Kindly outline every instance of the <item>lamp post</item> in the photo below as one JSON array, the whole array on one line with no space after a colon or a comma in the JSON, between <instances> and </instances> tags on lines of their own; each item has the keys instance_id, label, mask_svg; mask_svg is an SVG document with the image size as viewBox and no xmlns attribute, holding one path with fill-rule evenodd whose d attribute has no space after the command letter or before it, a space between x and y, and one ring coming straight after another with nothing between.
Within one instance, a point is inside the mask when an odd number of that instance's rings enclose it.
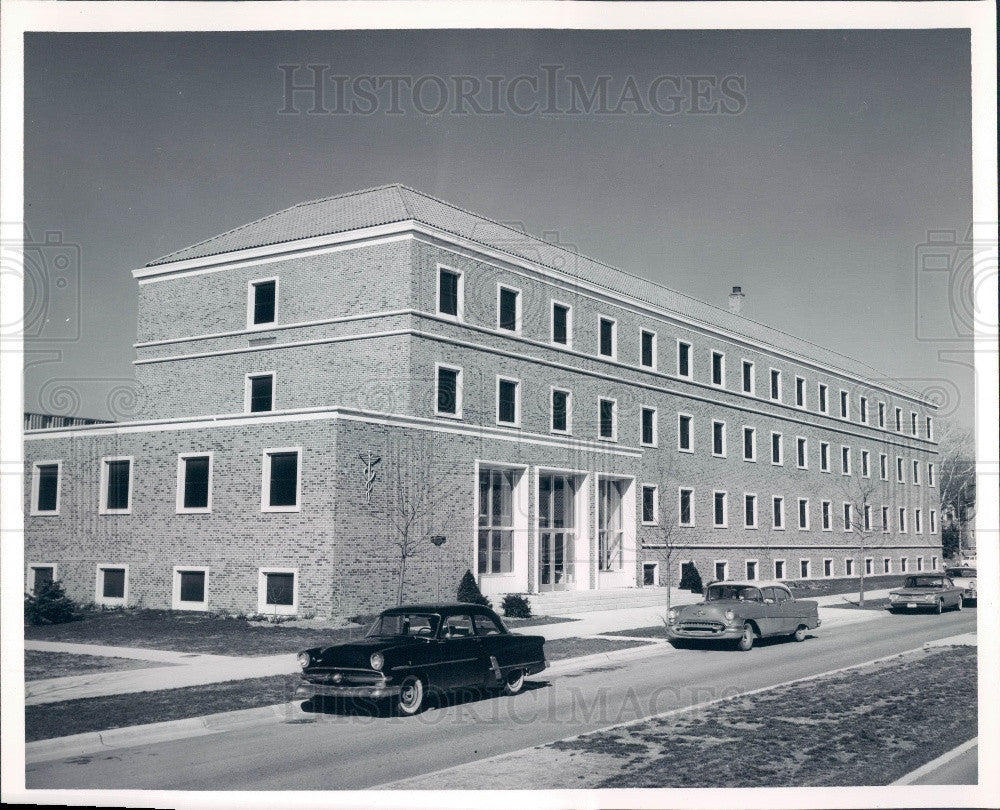
<instances>
[{"instance_id":1,"label":"lamp post","mask_svg":"<svg viewBox=\"0 0 1000 810\"><path fill-rule=\"evenodd\" d=\"M444 545L446 541L446 537L442 535L434 535L429 539L434 546L439 548ZM440 582L441 576L440 565L437 566L437 599L439 602L441 598L440 589Z\"/></svg>"}]
</instances>

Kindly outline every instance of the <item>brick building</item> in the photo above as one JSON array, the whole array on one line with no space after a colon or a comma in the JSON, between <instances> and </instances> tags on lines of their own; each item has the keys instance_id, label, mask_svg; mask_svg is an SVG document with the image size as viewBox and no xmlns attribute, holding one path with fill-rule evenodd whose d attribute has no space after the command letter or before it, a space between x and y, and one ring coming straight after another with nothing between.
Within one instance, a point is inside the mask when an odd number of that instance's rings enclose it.
<instances>
[{"instance_id":1,"label":"brick building","mask_svg":"<svg viewBox=\"0 0 1000 810\"><path fill-rule=\"evenodd\" d=\"M738 315L739 290L727 312L401 186L393 185L294 206L152 262L133 273L139 287L136 373L143 418L123 423L26 430L26 587L55 575L81 602L346 616L396 602L400 543L417 541L401 587L407 600L451 595L468 567L486 594L655 587L693 563L704 579L841 577L937 568L941 552L936 500L932 404L858 362Z\"/></svg>"}]
</instances>

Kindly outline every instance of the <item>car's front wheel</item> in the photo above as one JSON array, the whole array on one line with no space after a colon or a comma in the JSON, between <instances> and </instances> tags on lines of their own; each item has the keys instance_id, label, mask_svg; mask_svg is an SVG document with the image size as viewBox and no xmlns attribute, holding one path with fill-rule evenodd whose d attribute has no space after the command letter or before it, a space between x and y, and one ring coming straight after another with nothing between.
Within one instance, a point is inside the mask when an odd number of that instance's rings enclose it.
<instances>
[{"instance_id":1,"label":"car's front wheel","mask_svg":"<svg viewBox=\"0 0 1000 810\"><path fill-rule=\"evenodd\" d=\"M935 609L935 613L938 615L942 614L943 610L943 600L939 599L936 604Z\"/></svg>"},{"instance_id":2,"label":"car's front wheel","mask_svg":"<svg viewBox=\"0 0 1000 810\"><path fill-rule=\"evenodd\" d=\"M795 631L792 636L795 642L802 642L806 639L807 635L807 630L808 628L804 625L799 625Z\"/></svg>"},{"instance_id":3,"label":"car's front wheel","mask_svg":"<svg viewBox=\"0 0 1000 810\"><path fill-rule=\"evenodd\" d=\"M964 599L960 597L957 602L955 608L958 611L962 611L964 607Z\"/></svg>"},{"instance_id":4,"label":"car's front wheel","mask_svg":"<svg viewBox=\"0 0 1000 810\"><path fill-rule=\"evenodd\" d=\"M509 695L515 695L522 691L524 687L525 678L525 674L523 670L509 672L505 678L503 689L504 694Z\"/></svg>"},{"instance_id":5,"label":"car's front wheel","mask_svg":"<svg viewBox=\"0 0 1000 810\"><path fill-rule=\"evenodd\" d=\"M425 697L425 686L423 682L419 677L413 676L409 676L402 683L397 705L400 712L405 715L414 715L420 712L424 705Z\"/></svg>"},{"instance_id":6,"label":"car's front wheel","mask_svg":"<svg viewBox=\"0 0 1000 810\"><path fill-rule=\"evenodd\" d=\"M742 635L737 643L737 648L742 651L748 651L752 649L755 639L755 634L752 625L745 622Z\"/></svg>"}]
</instances>

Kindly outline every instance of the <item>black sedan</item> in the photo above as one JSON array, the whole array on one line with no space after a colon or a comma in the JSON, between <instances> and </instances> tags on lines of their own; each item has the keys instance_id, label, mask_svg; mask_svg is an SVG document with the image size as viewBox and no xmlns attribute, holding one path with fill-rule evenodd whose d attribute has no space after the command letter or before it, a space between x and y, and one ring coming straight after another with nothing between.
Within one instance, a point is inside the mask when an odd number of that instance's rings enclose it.
<instances>
[{"instance_id":1,"label":"black sedan","mask_svg":"<svg viewBox=\"0 0 1000 810\"><path fill-rule=\"evenodd\" d=\"M295 694L296 698L330 697L337 698L393 699L401 714L414 715L423 709L428 691L475 687L495 687L507 694L516 694L522 690L526 676L540 672L546 667L543 637L510 633L496 613L481 605L457 603L397 607L384 611L371 627L364 639L306 650L297 655L304 676Z\"/></svg>"}]
</instances>

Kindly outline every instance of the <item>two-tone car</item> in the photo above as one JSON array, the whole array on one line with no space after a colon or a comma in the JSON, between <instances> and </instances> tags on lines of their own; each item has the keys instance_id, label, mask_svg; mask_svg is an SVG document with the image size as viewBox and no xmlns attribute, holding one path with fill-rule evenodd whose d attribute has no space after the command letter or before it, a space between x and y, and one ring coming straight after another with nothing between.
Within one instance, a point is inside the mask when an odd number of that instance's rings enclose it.
<instances>
[{"instance_id":1,"label":"two-tone car","mask_svg":"<svg viewBox=\"0 0 1000 810\"><path fill-rule=\"evenodd\" d=\"M498 615L488 608L477 604L456 603L402 606L383 611L363 639L305 650L297 655L303 674L295 698L334 698L394 701L399 713L412 716L423 710L429 690L446 691L462 688L496 688L511 696L523 690L525 678L546 668L543 637L510 633Z\"/></svg>"},{"instance_id":2,"label":"two-tone car","mask_svg":"<svg viewBox=\"0 0 1000 810\"><path fill-rule=\"evenodd\" d=\"M817 602L810 600L796 600L786 585L780 582L748 581L722 581L707 585L704 602L672 608L668 613L667 620L668 639L676 647L692 640L733 641L739 650L749 651L757 639L786 635L797 641L805 640L809 630L820 627Z\"/></svg>"},{"instance_id":3,"label":"two-tone car","mask_svg":"<svg viewBox=\"0 0 1000 810\"><path fill-rule=\"evenodd\" d=\"M962 610L964 602L964 589L956 586L948 575L938 573L931 573L906 576L903 588L891 591L889 595L889 611L895 613L905 611L932 611L940 615L945 609Z\"/></svg>"},{"instance_id":4,"label":"two-tone car","mask_svg":"<svg viewBox=\"0 0 1000 810\"><path fill-rule=\"evenodd\" d=\"M955 586L963 589L963 599L966 603L978 601L977 590L977 571L975 567L964 564L962 566L946 568L945 573L952 581Z\"/></svg>"}]
</instances>

